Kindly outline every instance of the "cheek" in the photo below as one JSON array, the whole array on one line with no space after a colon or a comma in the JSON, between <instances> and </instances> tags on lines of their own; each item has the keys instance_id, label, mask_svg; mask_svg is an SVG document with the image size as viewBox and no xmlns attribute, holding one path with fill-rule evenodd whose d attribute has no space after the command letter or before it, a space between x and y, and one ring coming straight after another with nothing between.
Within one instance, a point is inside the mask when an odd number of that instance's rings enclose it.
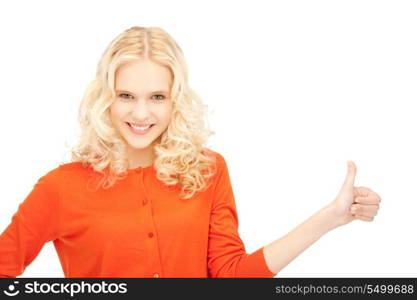
<instances>
[{"instance_id":1,"label":"cheek","mask_svg":"<svg viewBox=\"0 0 417 300\"><path fill-rule=\"evenodd\" d=\"M169 124L172 118L172 108L171 108L167 110L165 116L165 118L167 125Z\"/></svg>"},{"instance_id":2,"label":"cheek","mask_svg":"<svg viewBox=\"0 0 417 300\"><path fill-rule=\"evenodd\" d=\"M158 117L160 122L166 124L164 125L168 125L170 121L172 113L172 106L167 106L158 111Z\"/></svg>"},{"instance_id":3,"label":"cheek","mask_svg":"<svg viewBox=\"0 0 417 300\"><path fill-rule=\"evenodd\" d=\"M162 116L163 122L166 125L164 126L168 126L171 121L171 112L169 111L165 111L163 117Z\"/></svg>"},{"instance_id":4,"label":"cheek","mask_svg":"<svg viewBox=\"0 0 417 300\"><path fill-rule=\"evenodd\" d=\"M123 116L123 111L120 106L116 104L112 104L109 108L110 118L111 116L112 121L116 121L120 120Z\"/></svg>"}]
</instances>

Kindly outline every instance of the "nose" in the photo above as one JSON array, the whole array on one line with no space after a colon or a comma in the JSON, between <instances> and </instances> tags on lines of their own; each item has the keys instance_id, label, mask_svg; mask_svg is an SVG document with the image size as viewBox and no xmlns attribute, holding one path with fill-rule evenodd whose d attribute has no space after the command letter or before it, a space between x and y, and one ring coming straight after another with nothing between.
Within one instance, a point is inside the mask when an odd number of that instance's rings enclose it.
<instances>
[{"instance_id":1,"label":"nose","mask_svg":"<svg viewBox=\"0 0 417 300\"><path fill-rule=\"evenodd\" d=\"M149 108L146 100L144 99L139 99L135 104L133 108L132 114L133 118L137 120L139 122L145 121L149 116L150 114Z\"/></svg>"}]
</instances>

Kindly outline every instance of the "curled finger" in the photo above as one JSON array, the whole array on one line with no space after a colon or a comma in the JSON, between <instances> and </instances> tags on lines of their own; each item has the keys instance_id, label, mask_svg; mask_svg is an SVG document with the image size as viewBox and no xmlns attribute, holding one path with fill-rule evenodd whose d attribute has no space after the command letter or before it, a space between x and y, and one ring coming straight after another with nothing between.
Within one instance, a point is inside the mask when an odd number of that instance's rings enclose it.
<instances>
[{"instance_id":1,"label":"curled finger","mask_svg":"<svg viewBox=\"0 0 417 300\"><path fill-rule=\"evenodd\" d=\"M369 222L373 221L373 217L369 217L361 215L354 214L355 219L361 220L364 221Z\"/></svg>"}]
</instances>

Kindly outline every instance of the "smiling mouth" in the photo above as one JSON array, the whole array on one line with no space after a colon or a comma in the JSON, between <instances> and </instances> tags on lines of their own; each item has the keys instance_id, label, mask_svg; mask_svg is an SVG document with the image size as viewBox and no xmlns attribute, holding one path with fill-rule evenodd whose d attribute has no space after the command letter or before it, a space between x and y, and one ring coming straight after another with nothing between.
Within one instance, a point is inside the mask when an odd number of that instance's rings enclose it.
<instances>
[{"instance_id":1,"label":"smiling mouth","mask_svg":"<svg viewBox=\"0 0 417 300\"><path fill-rule=\"evenodd\" d=\"M139 130L145 130L150 128L154 126L156 124L152 124L145 126L140 126L132 125L131 123L127 122L125 123L127 124L132 128Z\"/></svg>"},{"instance_id":2,"label":"smiling mouth","mask_svg":"<svg viewBox=\"0 0 417 300\"><path fill-rule=\"evenodd\" d=\"M146 126L136 126L129 124L131 123L126 122L126 123L129 127L130 131L134 134L139 135L144 135L148 133L152 128L155 124L151 124Z\"/></svg>"}]
</instances>

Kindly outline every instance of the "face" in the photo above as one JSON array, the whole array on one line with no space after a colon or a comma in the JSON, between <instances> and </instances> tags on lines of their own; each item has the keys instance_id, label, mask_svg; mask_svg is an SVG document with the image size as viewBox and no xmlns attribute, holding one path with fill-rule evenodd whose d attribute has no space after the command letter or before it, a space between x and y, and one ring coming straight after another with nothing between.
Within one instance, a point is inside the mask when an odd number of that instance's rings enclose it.
<instances>
[{"instance_id":1,"label":"face","mask_svg":"<svg viewBox=\"0 0 417 300\"><path fill-rule=\"evenodd\" d=\"M154 156L153 151L153 146L159 137L167 128L169 124L173 105L170 97L170 93L172 81L172 74L169 68L150 61L141 59L121 66L116 72L115 77L115 86L116 98L110 107L110 114L113 125L127 143L127 151L130 168L139 166L152 164Z\"/></svg>"}]
</instances>

